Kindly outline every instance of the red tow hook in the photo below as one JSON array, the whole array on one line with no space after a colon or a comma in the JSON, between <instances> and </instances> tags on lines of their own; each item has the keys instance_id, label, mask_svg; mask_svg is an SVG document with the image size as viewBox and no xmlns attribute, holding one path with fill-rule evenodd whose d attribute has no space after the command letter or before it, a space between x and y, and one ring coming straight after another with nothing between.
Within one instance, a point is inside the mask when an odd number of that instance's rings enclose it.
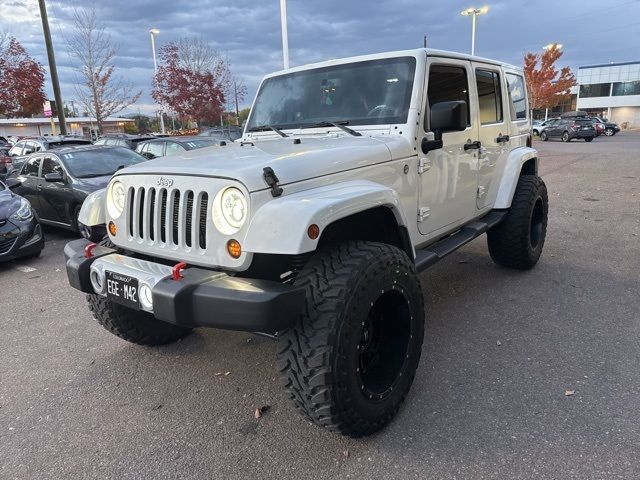
<instances>
[{"instance_id":1,"label":"red tow hook","mask_svg":"<svg viewBox=\"0 0 640 480\"><path fill-rule=\"evenodd\" d=\"M87 258L92 258L93 256L93 252L97 245L96 243L91 243L87 245L86 246L84 250L84 257Z\"/></svg>"},{"instance_id":2,"label":"red tow hook","mask_svg":"<svg viewBox=\"0 0 640 480\"><path fill-rule=\"evenodd\" d=\"M173 266L172 273L172 278L174 281L178 281L182 279L184 277L181 273L187 266L186 262L181 262Z\"/></svg>"}]
</instances>

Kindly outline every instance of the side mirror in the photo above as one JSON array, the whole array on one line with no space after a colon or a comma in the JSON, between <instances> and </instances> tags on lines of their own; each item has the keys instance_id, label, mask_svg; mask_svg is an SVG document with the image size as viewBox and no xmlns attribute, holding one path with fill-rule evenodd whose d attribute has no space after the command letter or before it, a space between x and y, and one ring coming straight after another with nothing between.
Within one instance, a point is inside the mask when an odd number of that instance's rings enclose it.
<instances>
[{"instance_id":1,"label":"side mirror","mask_svg":"<svg viewBox=\"0 0 640 480\"><path fill-rule=\"evenodd\" d=\"M6 186L10 189L12 189L22 184L21 183L21 182L15 178L11 177L13 178L7 178L5 181Z\"/></svg>"},{"instance_id":2,"label":"side mirror","mask_svg":"<svg viewBox=\"0 0 640 480\"><path fill-rule=\"evenodd\" d=\"M44 175L44 178L46 182L62 182L64 181L64 177L62 173L58 172L52 172L54 173L49 173Z\"/></svg>"},{"instance_id":3,"label":"side mirror","mask_svg":"<svg viewBox=\"0 0 640 480\"><path fill-rule=\"evenodd\" d=\"M467 127L467 113L468 107L466 101L448 101L444 102L439 102L431 106L430 113L430 127L434 134L434 140L423 138L421 146L423 153L427 153L430 151L439 149L443 147L442 136L443 133L454 131L464 131Z\"/></svg>"}]
</instances>

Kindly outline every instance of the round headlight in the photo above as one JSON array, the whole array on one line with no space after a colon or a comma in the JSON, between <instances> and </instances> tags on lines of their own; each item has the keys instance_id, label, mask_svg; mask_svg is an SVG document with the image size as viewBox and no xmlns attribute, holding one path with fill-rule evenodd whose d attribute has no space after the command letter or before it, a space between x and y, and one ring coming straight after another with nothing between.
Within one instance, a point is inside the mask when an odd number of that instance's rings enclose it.
<instances>
[{"instance_id":1,"label":"round headlight","mask_svg":"<svg viewBox=\"0 0 640 480\"><path fill-rule=\"evenodd\" d=\"M221 233L228 235L232 235L242 228L247 216L247 200L243 193L238 189L234 187L230 187L220 191L214 200L212 210L213 220L216 227Z\"/></svg>"},{"instance_id":2,"label":"round headlight","mask_svg":"<svg viewBox=\"0 0 640 480\"><path fill-rule=\"evenodd\" d=\"M107 198L107 207L110 217L115 219L119 217L122 213L124 209L126 200L126 191L124 186L120 181L116 180L109 187Z\"/></svg>"}]
</instances>

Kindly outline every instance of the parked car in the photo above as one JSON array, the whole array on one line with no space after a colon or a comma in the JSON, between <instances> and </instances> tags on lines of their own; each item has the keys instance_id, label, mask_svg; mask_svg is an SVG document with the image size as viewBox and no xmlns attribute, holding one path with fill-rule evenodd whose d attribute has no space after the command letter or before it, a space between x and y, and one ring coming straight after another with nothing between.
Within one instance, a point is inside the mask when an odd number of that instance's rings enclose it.
<instances>
[{"instance_id":1,"label":"parked car","mask_svg":"<svg viewBox=\"0 0 640 480\"><path fill-rule=\"evenodd\" d=\"M211 146L220 144L220 141L214 137L206 137L194 136L186 137L172 137L158 138L142 142L137 146L136 151L148 159L166 156L174 156L182 154L187 151Z\"/></svg>"},{"instance_id":2,"label":"parked car","mask_svg":"<svg viewBox=\"0 0 640 480\"><path fill-rule=\"evenodd\" d=\"M66 270L71 286L86 293L95 320L122 339L138 344L161 345L180 339L197 327L215 327L266 334L279 343L276 363L280 380L297 410L313 423L355 437L369 435L387 426L399 410L413 383L423 347L425 311L419 274L486 231L490 256L499 265L520 270L532 269L542 254L547 227L548 193L538 171L538 154L531 146L531 127L524 72L508 64L458 53L418 49L324 62L270 75L261 83L242 141L185 153L180 158L159 158L116 173L103 194L93 194L82 209L82 223L108 221L108 239L99 247L83 239L65 245ZM480 150L484 165L478 169Z\"/></svg>"},{"instance_id":3,"label":"parked car","mask_svg":"<svg viewBox=\"0 0 640 480\"><path fill-rule=\"evenodd\" d=\"M27 199L38 214L42 223L60 227L79 232L88 237L101 238L100 232L83 229L78 222L78 215L83 202L87 195L106 186L111 176L119 169L145 161L145 158L127 148L126 147L88 146L60 148L31 155L23 165L17 177L19 184L13 190Z\"/></svg>"},{"instance_id":4,"label":"parked car","mask_svg":"<svg viewBox=\"0 0 640 480\"><path fill-rule=\"evenodd\" d=\"M532 126L532 130L534 135L540 136L542 132L543 131L550 126L555 124L555 122L560 119L558 118L552 118L545 121L541 121L538 125L534 125Z\"/></svg>"},{"instance_id":5,"label":"parked car","mask_svg":"<svg viewBox=\"0 0 640 480\"><path fill-rule=\"evenodd\" d=\"M595 117L589 117L596 130L596 136L598 136L602 134L606 134L606 128L604 123L599 119Z\"/></svg>"},{"instance_id":6,"label":"parked car","mask_svg":"<svg viewBox=\"0 0 640 480\"><path fill-rule=\"evenodd\" d=\"M559 138L564 142L568 142L575 138L583 139L587 142L591 142L596 135L596 130L590 119L582 117L577 117L573 118L560 118L546 126L540 135L541 140L546 141L550 138Z\"/></svg>"},{"instance_id":7,"label":"parked car","mask_svg":"<svg viewBox=\"0 0 640 480\"><path fill-rule=\"evenodd\" d=\"M600 123L604 124L605 130L605 135L609 136L613 136L614 135L620 131L620 129L619 125L597 116L592 117L596 119L601 122Z\"/></svg>"},{"instance_id":8,"label":"parked car","mask_svg":"<svg viewBox=\"0 0 640 480\"><path fill-rule=\"evenodd\" d=\"M6 174L7 177L20 169L27 156L33 153L43 151L74 145L91 145L91 141L85 139L72 136L45 136L41 137L26 137L14 144L9 151L9 154L12 158L11 167Z\"/></svg>"},{"instance_id":9,"label":"parked car","mask_svg":"<svg viewBox=\"0 0 640 480\"><path fill-rule=\"evenodd\" d=\"M12 192L9 187L17 187L20 183L14 179L9 179L6 184L0 181L0 263L22 257L37 257L44 247L44 235L37 214L26 199Z\"/></svg>"},{"instance_id":10,"label":"parked car","mask_svg":"<svg viewBox=\"0 0 640 480\"><path fill-rule=\"evenodd\" d=\"M141 135L119 134L106 134L99 138L93 143L95 145L124 146L134 151L140 142L156 138L150 135Z\"/></svg>"},{"instance_id":11,"label":"parked car","mask_svg":"<svg viewBox=\"0 0 640 480\"><path fill-rule=\"evenodd\" d=\"M3 146L0 146L0 179L5 179L7 172L11 167L12 163L12 157L9 156L9 152L10 148L7 144Z\"/></svg>"},{"instance_id":12,"label":"parked car","mask_svg":"<svg viewBox=\"0 0 640 480\"><path fill-rule=\"evenodd\" d=\"M242 128L235 126L232 126L224 128L213 128L205 129L198 134L198 136L205 137L213 137L220 141L234 141L242 137Z\"/></svg>"}]
</instances>

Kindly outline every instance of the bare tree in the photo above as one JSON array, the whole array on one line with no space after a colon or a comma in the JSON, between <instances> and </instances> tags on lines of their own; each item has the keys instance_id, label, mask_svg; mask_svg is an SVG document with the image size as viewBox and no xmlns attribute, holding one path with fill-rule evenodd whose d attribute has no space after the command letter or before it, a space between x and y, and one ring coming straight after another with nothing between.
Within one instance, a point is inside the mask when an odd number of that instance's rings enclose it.
<instances>
[{"instance_id":1,"label":"bare tree","mask_svg":"<svg viewBox=\"0 0 640 480\"><path fill-rule=\"evenodd\" d=\"M132 84L114 76L115 69L114 60L118 52L118 46L112 42L110 35L105 31L105 27L97 22L95 7L84 10L75 10L73 21L73 32L67 40L70 55L78 61L77 69L80 76L80 81L76 88L77 94L85 110L96 119L99 131L102 132L103 123L107 117L121 111L137 101L142 92L134 93L134 89Z\"/></svg>"}]
</instances>

